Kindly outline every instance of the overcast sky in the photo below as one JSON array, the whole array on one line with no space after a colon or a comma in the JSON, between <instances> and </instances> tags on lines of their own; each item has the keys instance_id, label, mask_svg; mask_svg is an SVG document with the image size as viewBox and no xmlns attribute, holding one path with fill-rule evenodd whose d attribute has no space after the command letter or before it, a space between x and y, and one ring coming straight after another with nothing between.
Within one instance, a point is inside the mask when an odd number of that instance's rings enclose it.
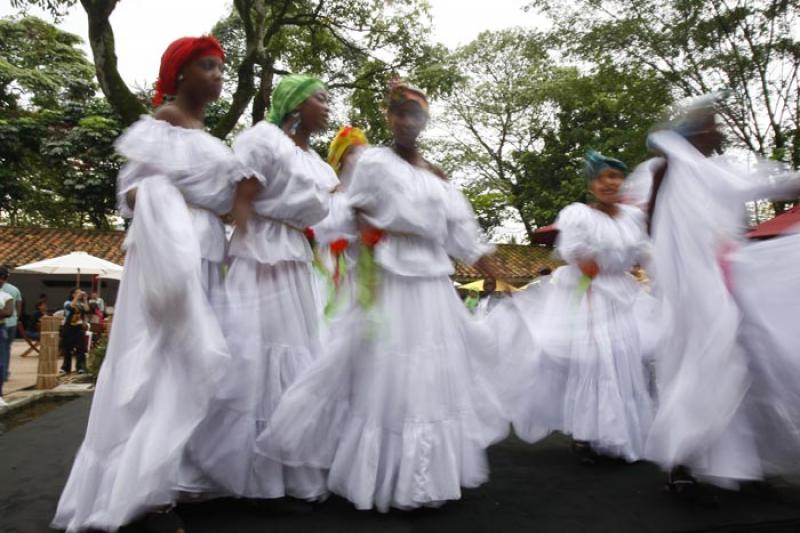
<instances>
[{"instance_id":1,"label":"overcast sky","mask_svg":"<svg viewBox=\"0 0 800 533\"><path fill-rule=\"evenodd\" d=\"M120 73L129 84L139 86L153 83L156 77L161 54L168 44L178 36L206 34L217 21L229 11L229 0L122 0L110 18L114 29ZM484 30L494 30L518 25L532 27L537 24L536 14L523 12L522 7L530 0L431 0L433 21L433 39L451 47L468 42ZM65 30L79 35L87 40L88 33L86 16L80 5L76 5L58 26ZM15 13L8 0L0 0L0 17ZM49 16L32 9L31 14L36 14L50 21ZM87 56L92 57L89 48L85 45Z\"/></svg>"}]
</instances>

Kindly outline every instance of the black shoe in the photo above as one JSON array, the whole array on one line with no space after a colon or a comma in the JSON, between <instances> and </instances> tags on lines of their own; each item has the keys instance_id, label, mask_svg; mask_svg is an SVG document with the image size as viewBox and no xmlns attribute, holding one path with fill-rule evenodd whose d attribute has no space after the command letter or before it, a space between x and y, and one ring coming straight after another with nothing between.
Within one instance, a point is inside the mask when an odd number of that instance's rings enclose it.
<instances>
[{"instance_id":1,"label":"black shoe","mask_svg":"<svg viewBox=\"0 0 800 533\"><path fill-rule=\"evenodd\" d=\"M579 457L581 463L585 465L593 465L597 464L599 458L598 454L594 451L589 443L584 441L573 441L571 447L572 452Z\"/></svg>"},{"instance_id":2,"label":"black shoe","mask_svg":"<svg viewBox=\"0 0 800 533\"><path fill-rule=\"evenodd\" d=\"M716 508L719 504L719 500L712 487L702 485L692 476L687 468L683 467L676 467L670 472L668 481L664 488L665 491L692 503L708 508Z\"/></svg>"},{"instance_id":3,"label":"black shoe","mask_svg":"<svg viewBox=\"0 0 800 533\"><path fill-rule=\"evenodd\" d=\"M121 529L127 533L175 533L181 530L185 531L185 526L182 520L172 508L171 510L163 512L151 512L139 520Z\"/></svg>"}]
</instances>

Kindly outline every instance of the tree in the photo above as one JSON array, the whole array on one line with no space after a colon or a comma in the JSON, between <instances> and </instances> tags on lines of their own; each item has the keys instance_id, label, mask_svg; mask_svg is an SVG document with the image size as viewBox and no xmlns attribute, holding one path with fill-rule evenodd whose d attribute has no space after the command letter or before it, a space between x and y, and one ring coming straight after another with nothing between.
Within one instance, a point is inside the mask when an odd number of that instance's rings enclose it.
<instances>
[{"instance_id":1,"label":"tree","mask_svg":"<svg viewBox=\"0 0 800 533\"><path fill-rule=\"evenodd\" d=\"M234 11L215 26L213 33L220 39L228 55L229 76L225 84L233 99L224 115L216 119L212 132L221 137L229 133L249 105L252 123L264 119L277 76L293 72L303 72L320 76L334 93L349 92L354 111L347 119L367 126L373 139L382 140L387 137L380 108L387 82L398 73L408 74L433 94L445 92L453 83L440 66L447 57L445 49L428 43L429 25L428 6L425 0L404 0L385 4L367 0L346 0L282 1L252 2L247 6L236 3Z\"/></svg>"},{"instance_id":2,"label":"tree","mask_svg":"<svg viewBox=\"0 0 800 533\"><path fill-rule=\"evenodd\" d=\"M474 42L455 52L463 79L449 103L451 139L444 141L451 165L472 177L465 189L486 229L498 227L511 215L522 222L529 236L534 229L552 222L560 209L569 203L586 199L586 185L582 175L582 156L590 147L635 165L646 157L645 139L648 130L672 101L669 86L664 80L651 74L626 71L611 64L601 64L590 69L555 65L550 58L550 40L545 36L520 29L481 34Z\"/></svg>"},{"instance_id":3,"label":"tree","mask_svg":"<svg viewBox=\"0 0 800 533\"><path fill-rule=\"evenodd\" d=\"M796 168L800 167L800 43L794 29L800 21L800 2L784 0L720 0L712 2L700 0L581 0L568 5L554 0L537 0L530 5L549 14L555 23L555 32L570 51L583 60L612 61L626 69L653 72L667 80L680 96L691 97L722 89L731 89L731 95L721 115L735 142L761 156L784 161Z\"/></svg>"},{"instance_id":4,"label":"tree","mask_svg":"<svg viewBox=\"0 0 800 533\"><path fill-rule=\"evenodd\" d=\"M34 17L0 20L0 151L0 218L14 225L31 224L59 226L78 226L89 224L99 227L109 227L113 215L115 178L120 163L113 155L113 141L120 132L119 121L105 102L95 98L94 69L79 48L80 38Z\"/></svg>"},{"instance_id":5,"label":"tree","mask_svg":"<svg viewBox=\"0 0 800 533\"><path fill-rule=\"evenodd\" d=\"M147 112L147 106L125 83L118 71L114 34L110 21L110 17L120 0L79 0L88 18L89 42L93 55L96 77L102 91L113 109L119 116L125 126L132 124L143 114ZM76 0L11 0L11 5L21 10L28 6L34 6L47 10L57 19L65 14L70 8L76 4Z\"/></svg>"},{"instance_id":6,"label":"tree","mask_svg":"<svg viewBox=\"0 0 800 533\"><path fill-rule=\"evenodd\" d=\"M490 220L493 224L505 217L497 212L497 194L504 195L507 205L514 210L530 235L537 223L526 213L526 201L522 193L524 170L520 164L519 155L540 149L542 136L552 125L552 117L542 88L555 69L549 57L544 39L538 34L521 30L506 30L498 32L484 32L474 41L455 52L454 59L459 68L460 83L449 100L447 123L452 134L451 140L445 142L445 152L466 170L475 173L476 178L468 189L474 201L479 195L493 194L495 201L491 203L492 216L479 215L485 224Z\"/></svg>"}]
</instances>

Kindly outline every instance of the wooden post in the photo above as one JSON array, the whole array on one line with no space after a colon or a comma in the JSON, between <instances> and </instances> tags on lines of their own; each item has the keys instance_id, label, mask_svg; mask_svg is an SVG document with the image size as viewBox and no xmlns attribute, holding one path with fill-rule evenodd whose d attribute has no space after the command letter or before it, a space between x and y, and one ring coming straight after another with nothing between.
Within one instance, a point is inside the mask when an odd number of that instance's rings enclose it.
<instances>
[{"instance_id":1,"label":"wooden post","mask_svg":"<svg viewBox=\"0 0 800 533\"><path fill-rule=\"evenodd\" d=\"M36 388L40 390L47 389L52 389L58 385L58 365L59 343L61 319L57 317L42 317L41 321L40 344L40 351L38 363L38 372Z\"/></svg>"}]
</instances>

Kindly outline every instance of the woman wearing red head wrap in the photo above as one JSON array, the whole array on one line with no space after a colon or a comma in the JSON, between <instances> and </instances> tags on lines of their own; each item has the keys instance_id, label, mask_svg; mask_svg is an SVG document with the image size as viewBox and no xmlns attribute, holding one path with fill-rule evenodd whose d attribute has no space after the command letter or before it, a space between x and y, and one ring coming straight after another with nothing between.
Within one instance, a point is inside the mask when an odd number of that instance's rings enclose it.
<instances>
[{"instance_id":1,"label":"woman wearing red head wrap","mask_svg":"<svg viewBox=\"0 0 800 533\"><path fill-rule=\"evenodd\" d=\"M115 147L128 161L118 176L119 208L122 216L133 219L126 240L125 274L119 289L114 323L104 364L99 375L87 431L60 500L53 525L70 532L93 529L113 531L140 518L142 528L153 531L184 531L176 514L163 511L173 505L184 485L187 455L213 398L221 396L225 368L230 357L214 306L221 282L221 267L227 240L220 217L232 210L237 183L253 176L223 143L202 130L205 107L221 94L223 51L212 37L179 39L163 54L156 100L172 97L151 116L144 116L121 136Z\"/></svg>"}]
</instances>

